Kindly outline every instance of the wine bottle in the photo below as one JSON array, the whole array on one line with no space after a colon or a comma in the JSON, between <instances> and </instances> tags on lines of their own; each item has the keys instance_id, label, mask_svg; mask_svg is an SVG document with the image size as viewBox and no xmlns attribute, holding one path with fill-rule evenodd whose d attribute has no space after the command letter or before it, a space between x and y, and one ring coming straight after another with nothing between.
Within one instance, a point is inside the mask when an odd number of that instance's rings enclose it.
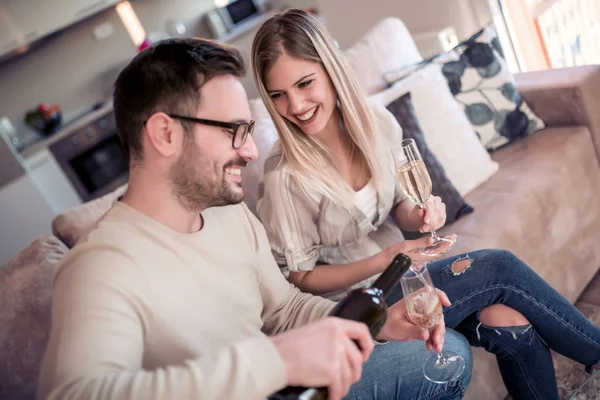
<instances>
[{"instance_id":1,"label":"wine bottle","mask_svg":"<svg viewBox=\"0 0 600 400\"><path fill-rule=\"evenodd\" d=\"M368 327L372 337L376 337L386 322L387 310L386 298L397 284L402 276L411 267L411 259L404 254L399 254L371 286L367 288L353 290L333 308L329 315L365 323ZM289 386L270 396L268 400L327 400L327 388L307 388L295 386Z\"/></svg>"}]
</instances>

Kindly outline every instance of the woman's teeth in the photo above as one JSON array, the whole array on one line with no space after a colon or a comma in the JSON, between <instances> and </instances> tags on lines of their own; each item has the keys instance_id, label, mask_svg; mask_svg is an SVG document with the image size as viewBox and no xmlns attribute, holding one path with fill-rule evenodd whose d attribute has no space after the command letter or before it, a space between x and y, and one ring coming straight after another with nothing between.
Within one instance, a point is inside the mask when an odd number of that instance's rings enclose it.
<instances>
[{"instance_id":1,"label":"woman's teeth","mask_svg":"<svg viewBox=\"0 0 600 400\"><path fill-rule=\"evenodd\" d=\"M316 111L317 107L314 107L314 108L310 110L306 113L302 115L298 116L298 119L302 121L306 121L312 117Z\"/></svg>"}]
</instances>

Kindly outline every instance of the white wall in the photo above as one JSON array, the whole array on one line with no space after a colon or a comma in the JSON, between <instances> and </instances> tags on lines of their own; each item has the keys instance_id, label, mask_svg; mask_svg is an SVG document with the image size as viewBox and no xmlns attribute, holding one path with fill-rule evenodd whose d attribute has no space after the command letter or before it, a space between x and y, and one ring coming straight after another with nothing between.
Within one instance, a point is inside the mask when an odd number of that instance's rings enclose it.
<instances>
[{"instance_id":1,"label":"white wall","mask_svg":"<svg viewBox=\"0 0 600 400\"><path fill-rule=\"evenodd\" d=\"M51 222L54 214L32 181L26 174L0 189L0 266L11 259L32 241L41 236L51 234Z\"/></svg>"},{"instance_id":2,"label":"white wall","mask_svg":"<svg viewBox=\"0 0 600 400\"><path fill-rule=\"evenodd\" d=\"M390 16L401 18L411 33L417 33L437 29L448 26L453 26L461 40L467 38L481 28L486 22L491 20L486 0L325 0L317 0L317 6L319 11L325 18L329 32L333 35L343 49L349 47L381 19ZM287 2L294 6L294 0Z\"/></svg>"}]
</instances>

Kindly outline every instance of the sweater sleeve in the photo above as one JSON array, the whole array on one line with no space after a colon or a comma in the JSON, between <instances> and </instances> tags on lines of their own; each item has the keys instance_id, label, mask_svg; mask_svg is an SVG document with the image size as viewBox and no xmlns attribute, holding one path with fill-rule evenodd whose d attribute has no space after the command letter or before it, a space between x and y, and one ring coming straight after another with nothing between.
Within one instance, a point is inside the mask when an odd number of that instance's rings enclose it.
<instances>
[{"instance_id":1,"label":"sweater sleeve","mask_svg":"<svg viewBox=\"0 0 600 400\"><path fill-rule=\"evenodd\" d=\"M255 244L258 256L257 266L260 278L260 290L264 305L262 317L264 324L263 331L269 334L274 334L294 328L322 318L328 315L335 303L322 297L302 292L292 284L287 281L274 259L264 227L258 219L245 207L246 213L255 238Z\"/></svg>"},{"instance_id":2,"label":"sweater sleeve","mask_svg":"<svg viewBox=\"0 0 600 400\"><path fill-rule=\"evenodd\" d=\"M83 399L97 400L120 399L180 399L184 400L263 399L285 385L285 369L283 361L271 341L263 335L238 341L182 363L149 370L143 368L145 329L152 322L151 296L144 284L144 275L127 255L106 247L89 248L83 243L71 251L60 266L54 280L51 335L44 358L38 389L38 399L68 400Z\"/></svg>"}]
</instances>

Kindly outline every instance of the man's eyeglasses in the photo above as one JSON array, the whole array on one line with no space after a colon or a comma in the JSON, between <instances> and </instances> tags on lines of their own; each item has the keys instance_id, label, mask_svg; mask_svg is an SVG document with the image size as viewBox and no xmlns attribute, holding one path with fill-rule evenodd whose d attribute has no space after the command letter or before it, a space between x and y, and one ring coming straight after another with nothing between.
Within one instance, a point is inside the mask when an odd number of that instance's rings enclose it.
<instances>
[{"instance_id":1,"label":"man's eyeglasses","mask_svg":"<svg viewBox=\"0 0 600 400\"><path fill-rule=\"evenodd\" d=\"M203 119L173 114L166 114L172 118L187 121L204 125L220 127L233 131L232 146L235 149L240 149L247 140L248 136L253 134L255 121L253 120L246 122L236 122L234 123Z\"/></svg>"}]
</instances>

